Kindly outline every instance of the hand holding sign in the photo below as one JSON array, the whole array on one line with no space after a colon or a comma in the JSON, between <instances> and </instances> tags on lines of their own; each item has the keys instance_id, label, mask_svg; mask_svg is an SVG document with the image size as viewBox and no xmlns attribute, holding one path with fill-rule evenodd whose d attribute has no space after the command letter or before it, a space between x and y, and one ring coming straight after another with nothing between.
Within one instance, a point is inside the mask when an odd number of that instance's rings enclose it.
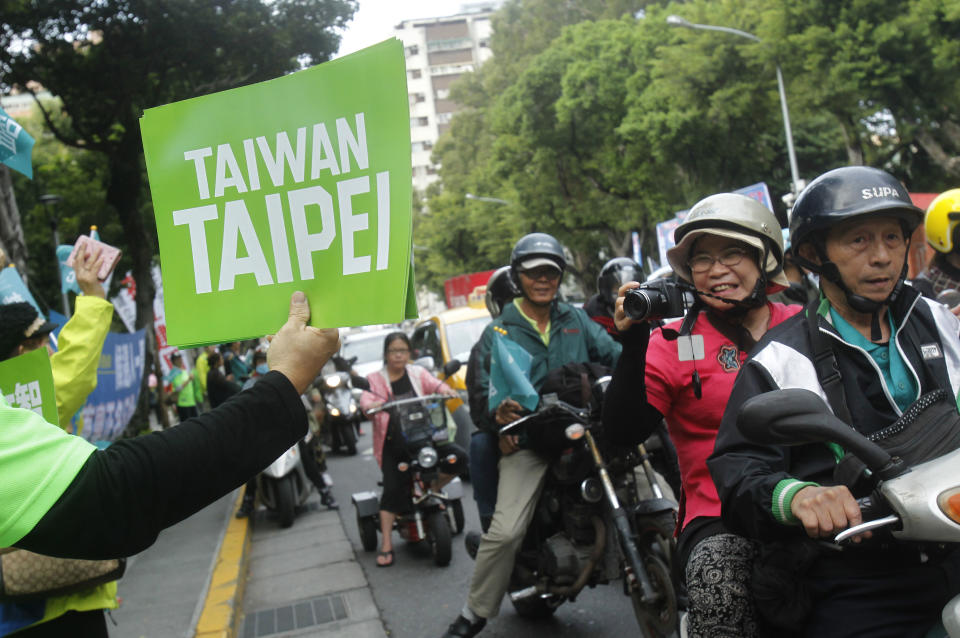
<instances>
[{"instance_id":1,"label":"hand holding sign","mask_svg":"<svg viewBox=\"0 0 960 638\"><path fill-rule=\"evenodd\" d=\"M292 294L288 320L271 340L271 345L267 352L267 358L270 369L278 371L285 375L296 388L299 393L303 393L319 373L322 367L339 348L339 331L335 329L319 329L307 325L310 318L310 308L306 297L303 292L298 291Z\"/></svg>"},{"instance_id":2,"label":"hand holding sign","mask_svg":"<svg viewBox=\"0 0 960 638\"><path fill-rule=\"evenodd\" d=\"M101 268L104 257L100 249L87 245L77 246L74 256L72 265L75 271L77 284L85 295L106 298L104 290L98 275Z\"/></svg>"}]
</instances>

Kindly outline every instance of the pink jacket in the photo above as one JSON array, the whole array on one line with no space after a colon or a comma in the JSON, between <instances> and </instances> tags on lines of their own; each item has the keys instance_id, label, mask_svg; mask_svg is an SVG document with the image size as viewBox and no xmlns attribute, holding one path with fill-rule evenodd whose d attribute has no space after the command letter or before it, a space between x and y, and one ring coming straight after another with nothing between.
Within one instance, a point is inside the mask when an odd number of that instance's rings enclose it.
<instances>
[{"instance_id":1,"label":"pink jacket","mask_svg":"<svg viewBox=\"0 0 960 638\"><path fill-rule=\"evenodd\" d=\"M362 393L360 400L361 409L365 412L371 408L375 402L383 402L393 399L393 395L387 371L385 367L367 376L371 389ZM420 395L438 393L453 393L445 383L434 376L426 369L418 365L408 364L406 370L416 394ZM389 412L379 412L373 416L373 450L378 466L382 466L382 453L389 420Z\"/></svg>"}]
</instances>

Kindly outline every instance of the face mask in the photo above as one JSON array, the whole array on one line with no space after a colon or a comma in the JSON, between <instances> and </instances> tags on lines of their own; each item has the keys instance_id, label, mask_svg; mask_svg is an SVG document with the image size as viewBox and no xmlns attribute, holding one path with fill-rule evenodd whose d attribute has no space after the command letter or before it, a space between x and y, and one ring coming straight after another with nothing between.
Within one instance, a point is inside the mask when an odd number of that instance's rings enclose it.
<instances>
[{"instance_id":1,"label":"face mask","mask_svg":"<svg viewBox=\"0 0 960 638\"><path fill-rule=\"evenodd\" d=\"M261 364L256 366L256 372L261 375L266 375L269 371L269 366L266 364Z\"/></svg>"}]
</instances>

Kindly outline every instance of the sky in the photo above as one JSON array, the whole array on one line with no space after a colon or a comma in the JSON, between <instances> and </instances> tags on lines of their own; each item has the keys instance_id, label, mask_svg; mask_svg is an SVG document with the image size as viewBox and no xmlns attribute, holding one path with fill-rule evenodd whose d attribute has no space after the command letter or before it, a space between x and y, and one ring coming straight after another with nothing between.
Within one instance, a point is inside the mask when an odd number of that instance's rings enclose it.
<instances>
[{"instance_id":1,"label":"sky","mask_svg":"<svg viewBox=\"0 0 960 638\"><path fill-rule=\"evenodd\" d=\"M404 20L432 17L442 17L459 13L463 0L359 0L359 8L343 35L340 48L336 58L375 44L393 36L393 27Z\"/></svg>"}]
</instances>

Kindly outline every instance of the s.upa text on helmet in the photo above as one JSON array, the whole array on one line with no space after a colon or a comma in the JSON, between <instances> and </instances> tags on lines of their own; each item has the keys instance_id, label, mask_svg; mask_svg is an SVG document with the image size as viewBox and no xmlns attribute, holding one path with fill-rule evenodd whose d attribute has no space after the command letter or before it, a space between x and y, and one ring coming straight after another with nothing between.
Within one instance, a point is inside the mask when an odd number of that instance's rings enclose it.
<instances>
[{"instance_id":1,"label":"s.upa text on helmet","mask_svg":"<svg viewBox=\"0 0 960 638\"><path fill-rule=\"evenodd\" d=\"M889 186L885 185L861 189L861 198L865 200L876 198L893 197L903 197L896 189Z\"/></svg>"},{"instance_id":2,"label":"s.upa text on helmet","mask_svg":"<svg viewBox=\"0 0 960 638\"><path fill-rule=\"evenodd\" d=\"M402 44L389 40L355 54L273 80L147 110L140 122L157 224L169 342L176 345L192 345L261 336L281 324L285 301L294 290L304 290L311 304L311 325L330 327L399 322L407 316L412 288L411 243L412 222L409 114Z\"/></svg>"}]
</instances>

